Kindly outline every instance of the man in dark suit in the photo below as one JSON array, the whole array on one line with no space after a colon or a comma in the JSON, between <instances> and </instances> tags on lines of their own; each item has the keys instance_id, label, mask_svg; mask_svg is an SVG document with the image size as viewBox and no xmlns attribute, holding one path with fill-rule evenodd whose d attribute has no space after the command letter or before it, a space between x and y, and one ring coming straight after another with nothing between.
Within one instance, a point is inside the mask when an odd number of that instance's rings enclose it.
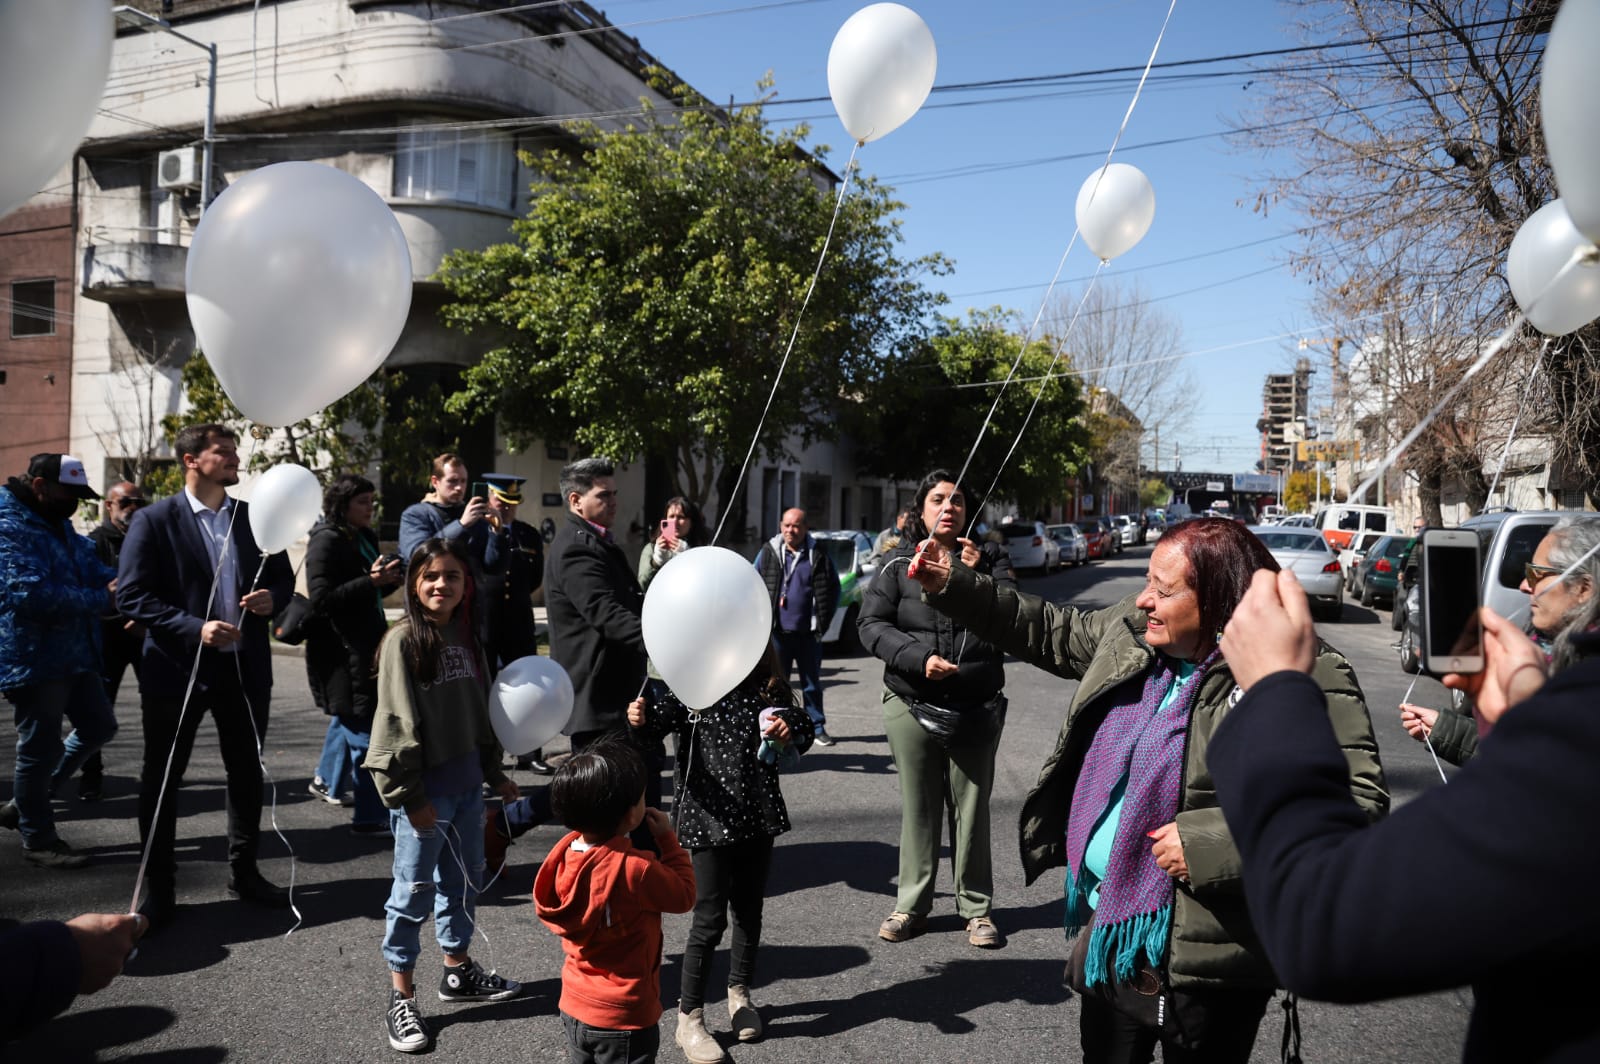
<instances>
[{"instance_id":1,"label":"man in dark suit","mask_svg":"<svg viewBox=\"0 0 1600 1064\"><path fill-rule=\"evenodd\" d=\"M185 475L185 491L140 511L130 525L119 560L117 607L147 630L139 675L145 747L138 805L141 839L150 843L147 914L154 928L170 920L175 911L175 792L181 784L202 714L212 713L226 774L231 895L274 908L288 905L285 891L264 879L257 868L263 781L258 745L266 733L272 680L268 634L270 618L290 603L294 576L283 553L270 557L263 568L244 503L231 499L224 489L237 483L239 459L233 432L221 425L197 425L182 429L173 445ZM156 813L171 751L170 783ZM197 666L196 680L185 711L185 691Z\"/></svg>"},{"instance_id":2,"label":"man in dark suit","mask_svg":"<svg viewBox=\"0 0 1600 1064\"><path fill-rule=\"evenodd\" d=\"M638 695L646 676L646 655L641 626L643 595L632 565L609 532L618 511L614 466L606 459L590 458L569 464L561 472L561 490L570 510L566 521L561 524L546 556L546 608L552 659L563 666L574 685L574 710L566 730L575 753L611 733L627 733L626 709ZM649 774L654 786L647 785L647 805L660 805L660 770Z\"/></svg>"},{"instance_id":3,"label":"man in dark suit","mask_svg":"<svg viewBox=\"0 0 1600 1064\"><path fill-rule=\"evenodd\" d=\"M108 702L114 706L123 676L129 664L134 667L136 679L142 652L144 631L137 623L112 610L102 616L102 678ZM105 515L102 523L88 534L101 561L115 571L128 527L135 513L149 503L141 489L130 481L121 481L107 488L104 505ZM98 749L82 766L77 797L84 802L98 801L103 795L103 760Z\"/></svg>"}]
</instances>

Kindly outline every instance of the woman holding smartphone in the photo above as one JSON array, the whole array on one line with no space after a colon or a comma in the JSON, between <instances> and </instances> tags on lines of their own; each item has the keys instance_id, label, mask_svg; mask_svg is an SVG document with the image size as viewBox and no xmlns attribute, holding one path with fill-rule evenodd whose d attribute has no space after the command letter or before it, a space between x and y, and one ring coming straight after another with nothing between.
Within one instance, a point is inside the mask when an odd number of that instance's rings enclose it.
<instances>
[{"instance_id":1,"label":"woman holding smartphone","mask_svg":"<svg viewBox=\"0 0 1600 1064\"><path fill-rule=\"evenodd\" d=\"M647 590L656 573L670 560L683 550L704 545L710 540L698 507L688 499L678 495L666 503L665 516L659 523L655 538L645 546L640 557L637 574L641 588Z\"/></svg>"}]
</instances>

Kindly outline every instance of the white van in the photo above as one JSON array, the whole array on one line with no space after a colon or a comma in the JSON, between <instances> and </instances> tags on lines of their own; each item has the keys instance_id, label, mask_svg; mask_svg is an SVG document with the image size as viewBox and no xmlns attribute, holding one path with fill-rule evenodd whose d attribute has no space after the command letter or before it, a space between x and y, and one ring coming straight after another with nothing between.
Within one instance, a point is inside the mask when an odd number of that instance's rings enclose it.
<instances>
[{"instance_id":1,"label":"white van","mask_svg":"<svg viewBox=\"0 0 1600 1064\"><path fill-rule=\"evenodd\" d=\"M1318 511L1315 524L1333 550L1365 550L1395 528L1395 511L1386 506L1363 506L1357 502L1334 502L1333 506Z\"/></svg>"}]
</instances>

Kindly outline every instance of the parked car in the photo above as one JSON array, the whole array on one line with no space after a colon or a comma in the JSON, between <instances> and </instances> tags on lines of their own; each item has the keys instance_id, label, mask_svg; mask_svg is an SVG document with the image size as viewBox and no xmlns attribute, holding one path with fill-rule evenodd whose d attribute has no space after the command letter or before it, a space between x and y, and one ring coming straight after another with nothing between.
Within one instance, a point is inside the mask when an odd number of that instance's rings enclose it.
<instances>
[{"instance_id":1,"label":"parked car","mask_svg":"<svg viewBox=\"0 0 1600 1064\"><path fill-rule=\"evenodd\" d=\"M1126 546L1137 545L1142 542L1139 522L1130 515L1126 514L1112 516L1113 524L1117 531L1121 545Z\"/></svg>"},{"instance_id":2,"label":"parked car","mask_svg":"<svg viewBox=\"0 0 1600 1064\"><path fill-rule=\"evenodd\" d=\"M1276 524L1281 527L1300 527L1307 528L1314 527L1315 521L1313 515L1301 513L1289 515Z\"/></svg>"},{"instance_id":3,"label":"parked car","mask_svg":"<svg viewBox=\"0 0 1600 1064\"><path fill-rule=\"evenodd\" d=\"M1108 557L1112 552L1108 533L1098 520L1090 519L1077 522L1077 526L1084 535L1091 559Z\"/></svg>"},{"instance_id":4,"label":"parked car","mask_svg":"<svg viewBox=\"0 0 1600 1064\"><path fill-rule=\"evenodd\" d=\"M1100 516L1097 520L1106 533L1110 545L1109 554L1114 555L1120 553L1123 548L1121 531L1111 516Z\"/></svg>"},{"instance_id":5,"label":"parked car","mask_svg":"<svg viewBox=\"0 0 1600 1064\"><path fill-rule=\"evenodd\" d=\"M1389 532L1396 526L1392 508L1356 504L1340 503L1331 505L1318 512L1314 518L1314 523L1335 551L1349 549L1364 550L1369 537L1374 541L1378 536Z\"/></svg>"},{"instance_id":6,"label":"parked car","mask_svg":"<svg viewBox=\"0 0 1600 1064\"><path fill-rule=\"evenodd\" d=\"M1351 582L1351 591L1363 606L1372 607L1379 604L1392 608L1399 583L1401 567L1410 549L1411 537L1407 535L1388 535L1380 538L1364 553Z\"/></svg>"},{"instance_id":7,"label":"parked car","mask_svg":"<svg viewBox=\"0 0 1600 1064\"><path fill-rule=\"evenodd\" d=\"M1013 522L1000 525L998 529L1003 538L1014 568L1018 570L1035 570L1042 574L1060 567L1060 556L1058 544L1047 532L1043 523L1037 522Z\"/></svg>"},{"instance_id":8,"label":"parked car","mask_svg":"<svg viewBox=\"0 0 1600 1064\"><path fill-rule=\"evenodd\" d=\"M1269 504L1262 508L1260 524L1264 526L1268 526L1281 523L1289 515L1285 506L1274 504Z\"/></svg>"},{"instance_id":9,"label":"parked car","mask_svg":"<svg viewBox=\"0 0 1600 1064\"><path fill-rule=\"evenodd\" d=\"M1077 525L1069 524L1048 525L1046 531L1057 543L1060 561L1064 565L1084 565L1089 559L1089 549L1086 537Z\"/></svg>"},{"instance_id":10,"label":"parked car","mask_svg":"<svg viewBox=\"0 0 1600 1064\"><path fill-rule=\"evenodd\" d=\"M1320 620L1339 620L1343 615L1343 586L1338 560L1327 542L1316 529L1286 528L1281 525L1269 526L1251 526L1250 530L1259 538L1282 568L1293 571L1311 600L1313 616Z\"/></svg>"},{"instance_id":11,"label":"parked car","mask_svg":"<svg viewBox=\"0 0 1600 1064\"><path fill-rule=\"evenodd\" d=\"M864 593L880 566L880 559L873 555L874 536L862 530L812 530L811 535L824 545L840 580L840 598L831 623L820 639L824 643L838 643L849 650L858 647L857 622Z\"/></svg>"}]
</instances>

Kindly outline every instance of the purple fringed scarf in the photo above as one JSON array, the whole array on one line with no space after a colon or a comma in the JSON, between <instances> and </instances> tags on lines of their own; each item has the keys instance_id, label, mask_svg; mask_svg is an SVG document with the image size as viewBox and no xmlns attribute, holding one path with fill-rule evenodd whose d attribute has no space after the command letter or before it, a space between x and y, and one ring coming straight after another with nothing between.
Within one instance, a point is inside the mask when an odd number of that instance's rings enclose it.
<instances>
[{"instance_id":1,"label":"purple fringed scarf","mask_svg":"<svg viewBox=\"0 0 1600 1064\"><path fill-rule=\"evenodd\" d=\"M1067 830L1066 925L1069 931L1082 927L1089 918L1088 889L1081 876L1087 844L1118 783L1127 775L1121 815L1099 896L1087 956L1085 976L1089 986L1105 982L1109 968L1119 980L1130 980L1141 948L1152 965L1160 963L1166 945L1175 888L1173 879L1155 863L1147 833L1174 820L1180 806L1185 742L1191 708L1206 668L1221 656L1215 650L1198 667L1175 699L1163 710L1157 709L1178 677L1166 658L1158 653L1137 702L1113 707L1095 733L1074 789Z\"/></svg>"}]
</instances>

